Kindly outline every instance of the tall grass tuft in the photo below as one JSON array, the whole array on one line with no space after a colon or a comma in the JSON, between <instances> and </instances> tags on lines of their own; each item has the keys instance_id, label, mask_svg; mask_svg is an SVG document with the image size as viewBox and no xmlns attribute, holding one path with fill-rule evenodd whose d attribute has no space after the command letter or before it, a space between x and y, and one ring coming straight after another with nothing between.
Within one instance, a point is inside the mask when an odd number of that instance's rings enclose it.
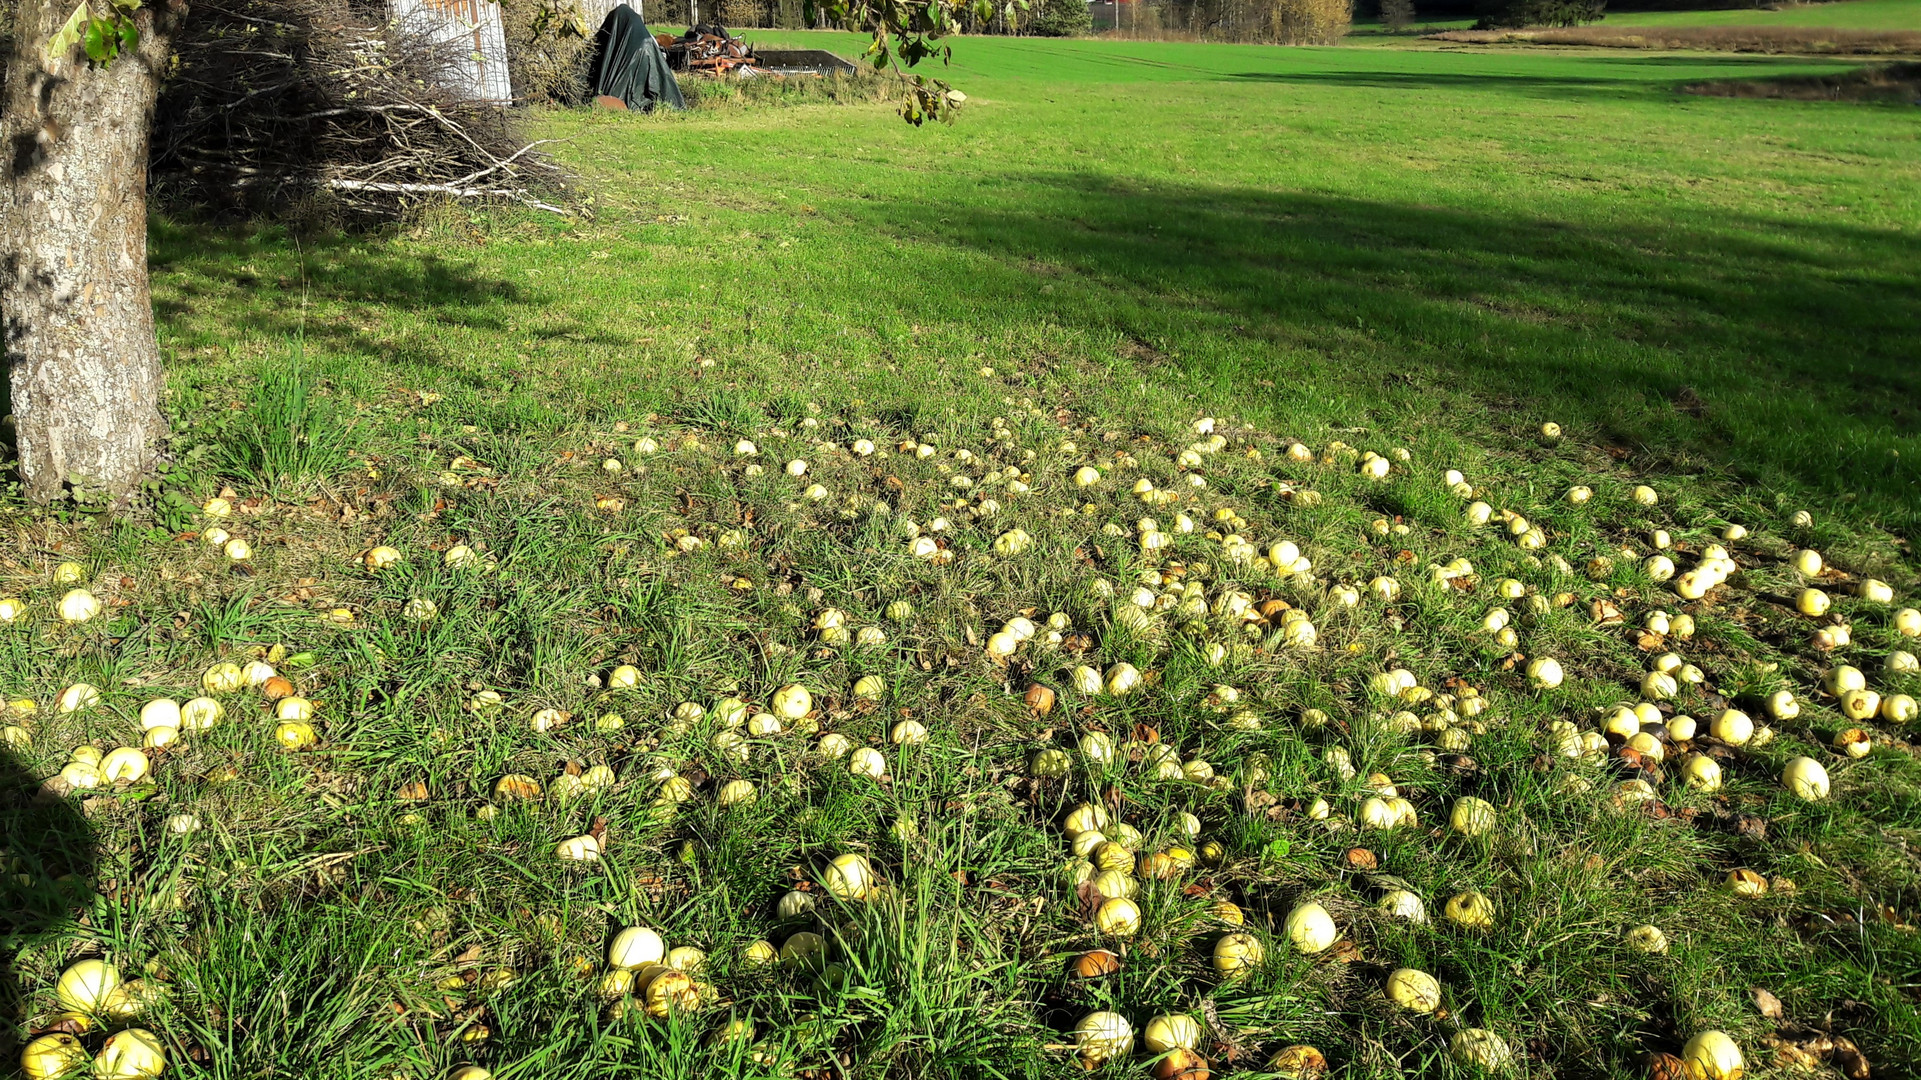
<instances>
[{"instance_id":1,"label":"tall grass tuft","mask_svg":"<svg viewBox=\"0 0 1921 1080\"><path fill-rule=\"evenodd\" d=\"M710 396L683 403L674 410L675 417L685 423L714 430L743 435L750 433L765 421L764 413L752 396L744 391L730 387L723 387L714 391Z\"/></svg>"},{"instance_id":2,"label":"tall grass tuft","mask_svg":"<svg viewBox=\"0 0 1921 1080\"><path fill-rule=\"evenodd\" d=\"M230 429L225 445L228 468L241 475L256 478L272 488L300 488L341 473L348 463L350 426L330 399L318 392L319 383L304 366L304 346L297 341L285 363L266 363L254 390L252 403L244 418Z\"/></svg>"}]
</instances>

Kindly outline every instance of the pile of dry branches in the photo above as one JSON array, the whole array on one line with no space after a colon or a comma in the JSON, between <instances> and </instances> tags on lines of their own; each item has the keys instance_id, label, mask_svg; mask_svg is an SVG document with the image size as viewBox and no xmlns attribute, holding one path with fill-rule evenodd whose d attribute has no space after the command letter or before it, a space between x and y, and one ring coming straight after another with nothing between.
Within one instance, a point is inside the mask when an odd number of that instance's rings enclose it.
<instances>
[{"instance_id":1,"label":"pile of dry branches","mask_svg":"<svg viewBox=\"0 0 1921 1080\"><path fill-rule=\"evenodd\" d=\"M461 44L441 43L388 19L384 5L354 0L209 0L193 3L192 16L174 43L177 60L157 106L151 169L156 194L200 207L274 215L391 219L421 201L456 198L507 200L554 212L566 189L557 169L521 134L511 109L466 98L442 86L440 77Z\"/></svg>"},{"instance_id":2,"label":"pile of dry branches","mask_svg":"<svg viewBox=\"0 0 1921 1080\"><path fill-rule=\"evenodd\" d=\"M497 0L506 41L508 63L516 96L534 104L581 104L591 99L592 40L599 24L589 25L579 0Z\"/></svg>"}]
</instances>

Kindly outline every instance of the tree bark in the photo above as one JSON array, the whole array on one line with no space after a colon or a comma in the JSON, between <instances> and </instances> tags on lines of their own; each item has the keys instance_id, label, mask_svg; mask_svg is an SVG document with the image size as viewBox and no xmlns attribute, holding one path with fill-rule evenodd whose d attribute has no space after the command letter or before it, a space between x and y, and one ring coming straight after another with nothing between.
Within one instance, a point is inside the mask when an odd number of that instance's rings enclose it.
<instances>
[{"instance_id":1,"label":"tree bark","mask_svg":"<svg viewBox=\"0 0 1921 1080\"><path fill-rule=\"evenodd\" d=\"M146 182L152 112L168 52L167 35L183 7L139 10L140 43L104 67L90 66L79 46L48 62L43 47L72 12L72 0L19 0L13 56L8 66L0 125L0 334L9 368L21 476L30 499L46 503L70 488L88 500L125 501L152 469L165 427L159 408L163 375L151 309L146 244Z\"/></svg>"}]
</instances>

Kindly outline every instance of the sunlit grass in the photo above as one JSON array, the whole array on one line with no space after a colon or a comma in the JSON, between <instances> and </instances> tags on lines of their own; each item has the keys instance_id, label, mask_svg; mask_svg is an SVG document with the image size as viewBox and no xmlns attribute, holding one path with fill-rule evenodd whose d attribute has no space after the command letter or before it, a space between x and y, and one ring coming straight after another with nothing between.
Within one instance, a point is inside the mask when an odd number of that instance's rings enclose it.
<instances>
[{"instance_id":1,"label":"sunlit grass","mask_svg":"<svg viewBox=\"0 0 1921 1080\"><path fill-rule=\"evenodd\" d=\"M1920 779L1904 727L1870 721L1877 748L1858 761L1829 748L1848 723L1815 685L1837 657L1889 694L1921 687L1881 662L1909 642L1847 580L1885 577L1912 603L1916 266L1912 119L1899 110L1680 97L1680 81L1825 66L1733 58L964 41L953 76L974 101L956 128L909 132L881 105L814 105L649 118L553 113L541 119L595 196L590 221L442 208L388 235L291 239L276 229L156 223L155 288L172 377L173 486L198 502L232 484L237 511L156 533L12 513L0 591L30 605L0 636L0 691L48 704L76 680L101 688L99 709L22 717L33 741L10 752L8 961L29 1031L52 1022L51 986L66 960L98 952L170 990L150 1016L180 1076L357 1075L434 1080L471 1061L503 1077L1071 1075L1073 1023L1091 1009L1204 1016L1217 1075L1257 1075L1277 1048L1316 1043L1345 1078L1454 1075L1446 1040L1463 1025L1501 1032L1527 1075L1643 1076L1641 1057L1711 1026L1734 1033L1760 1076L1771 1032L1751 988L1857 1041L1887 1076L1921 1056L1911 986ZM1661 780L1662 813L1611 806L1618 766L1556 758L1546 730L1632 699L1653 655L1674 647L1709 678L1671 707L1701 715L1791 687L1805 706L1766 746L1731 751L1716 795ZM317 702L318 747L286 754L257 691L226 695L227 722L157 754L153 783L27 802L78 746L133 743L144 700L195 695L209 663L262 655ZM1112 977L1072 977L1069 958L1100 942L1070 881L1062 815L1081 800L1117 802L1149 850L1184 841L1180 813L1195 813L1220 859L1140 888L1143 930ZM594 989L613 932L640 923L709 953L703 1012L651 1021L609 1009ZM1687 566L1732 521L1750 527L1735 585L1697 606L1694 640L1642 641L1641 615L1687 605L1637 569L1654 527L1670 530ZM299 339L305 392L345 456L266 470L228 456L269 442L261 379ZM1144 573L1179 561L1210 606L1232 587L1312 613L1317 649L1224 614L1122 616ZM883 753L887 780L858 778L801 732L716 742L724 698L764 706L791 681L813 689L821 728ZM1476 687L1495 703L1475 724L1397 733L1369 678L1401 664L1438 694ZM1786 551L1818 547L1855 642L1834 656L1813 649ZM1151 730L1220 786L1078 758L1080 737ZM1541 527L1567 571L1465 521L1445 469ZM1207 532L1229 508L1260 545L1290 538L1313 559L1316 583L1232 563ZM1470 887L1496 898L1496 927L1412 926L1374 911L1386 887L1413 889L1432 913ZM1210 967L1215 900L1237 903L1269 958L1243 981ZM1347 943L1332 959L1293 955L1278 928L1304 898L1327 906ZM989 660L983 645L1009 619L1061 613L1084 638ZM742 949L806 929L831 939L836 970L749 966ZM835 900L818 886L828 858L864 853L892 888L870 904ZM1385 972L1407 964L1442 979L1447 1017L1398 1012L1380 994ZM1377 770L1418 808L1420 827L1379 834L1352 824ZM494 782L521 773L548 787L604 764L616 783L574 798L497 803ZM52 566L73 558L107 608L92 623L57 625ZM1076 692L1070 668L1126 661L1152 674L1150 689L1123 699ZM1494 581L1513 576L1542 601L1513 601L1515 650L1481 629ZM1835 797L1801 804L1776 779L1795 753L1827 761ZM1457 796L1494 803L1502 827L1475 839L1445 829ZM1342 608L1326 586L1398 574L1401 599ZM942 518L949 564L912 556L903 522ZM1409 456L1383 484L1362 478L1335 444ZM840 647L809 628L830 607L885 642ZM1200 522L1153 559L1137 543L1144 515L1170 530L1179 512ZM1554 694L1527 688L1523 660L1557 655L1572 677ZM1795 884L1739 901L1720 882L1736 866ZM1229 445L1181 467L1198 416L1216 416ZM563 865L554 845L601 825L604 859ZM1664 957L1629 950L1621 932L1651 921L1674 942ZM202 540L218 523L257 549L241 567ZM1472 559L1474 588L1432 584L1429 564ZM664 769L697 787L676 811L657 806ZM994 537L1018 525L1035 539L1019 558L992 554ZM1030 775L1041 748L1075 758L1064 779ZM804 885L820 906L782 921L781 896ZM1028 494L987 484L989 464L1029 475ZM1152 507L1128 493L1140 476L1180 496ZM1059 692L1045 717L1022 701L1030 680ZM716 789L749 780L758 799L723 809ZM1219 685L1237 688L1257 727L1220 708ZM888 741L904 718L930 729L920 747ZM377 574L361 558L378 543L403 555ZM734 1018L753 1020L754 1040L715 1039ZM607 685L616 664L644 672L631 690ZM1068 478L1087 462L1108 475L1085 491ZM881 701L853 697L862 676L886 680Z\"/></svg>"}]
</instances>

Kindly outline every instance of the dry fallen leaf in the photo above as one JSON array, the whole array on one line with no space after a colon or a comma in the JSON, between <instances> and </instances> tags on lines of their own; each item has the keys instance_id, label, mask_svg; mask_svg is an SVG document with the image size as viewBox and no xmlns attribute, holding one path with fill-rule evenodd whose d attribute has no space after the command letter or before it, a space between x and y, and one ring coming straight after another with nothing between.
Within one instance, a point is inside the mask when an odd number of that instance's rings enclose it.
<instances>
[{"instance_id":1,"label":"dry fallen leaf","mask_svg":"<svg viewBox=\"0 0 1921 1080\"><path fill-rule=\"evenodd\" d=\"M1871 1069L1869 1061L1851 1041L1844 1037L1834 1037L1833 1062L1852 1080L1869 1080Z\"/></svg>"},{"instance_id":2,"label":"dry fallen leaf","mask_svg":"<svg viewBox=\"0 0 1921 1080\"><path fill-rule=\"evenodd\" d=\"M1648 1074L1652 1080L1690 1080L1690 1072L1681 1058L1667 1053L1655 1052L1649 1054L1647 1060Z\"/></svg>"},{"instance_id":3,"label":"dry fallen leaf","mask_svg":"<svg viewBox=\"0 0 1921 1080\"><path fill-rule=\"evenodd\" d=\"M1763 1016L1772 1019L1780 1019L1783 1015L1783 1007L1779 998L1767 990L1760 988L1753 988L1752 993L1756 1007Z\"/></svg>"},{"instance_id":4,"label":"dry fallen leaf","mask_svg":"<svg viewBox=\"0 0 1921 1080\"><path fill-rule=\"evenodd\" d=\"M1812 1070L1820 1068L1821 1062L1819 1057L1793 1044L1784 1042L1776 1046L1773 1061L1778 1068L1787 1069Z\"/></svg>"}]
</instances>

